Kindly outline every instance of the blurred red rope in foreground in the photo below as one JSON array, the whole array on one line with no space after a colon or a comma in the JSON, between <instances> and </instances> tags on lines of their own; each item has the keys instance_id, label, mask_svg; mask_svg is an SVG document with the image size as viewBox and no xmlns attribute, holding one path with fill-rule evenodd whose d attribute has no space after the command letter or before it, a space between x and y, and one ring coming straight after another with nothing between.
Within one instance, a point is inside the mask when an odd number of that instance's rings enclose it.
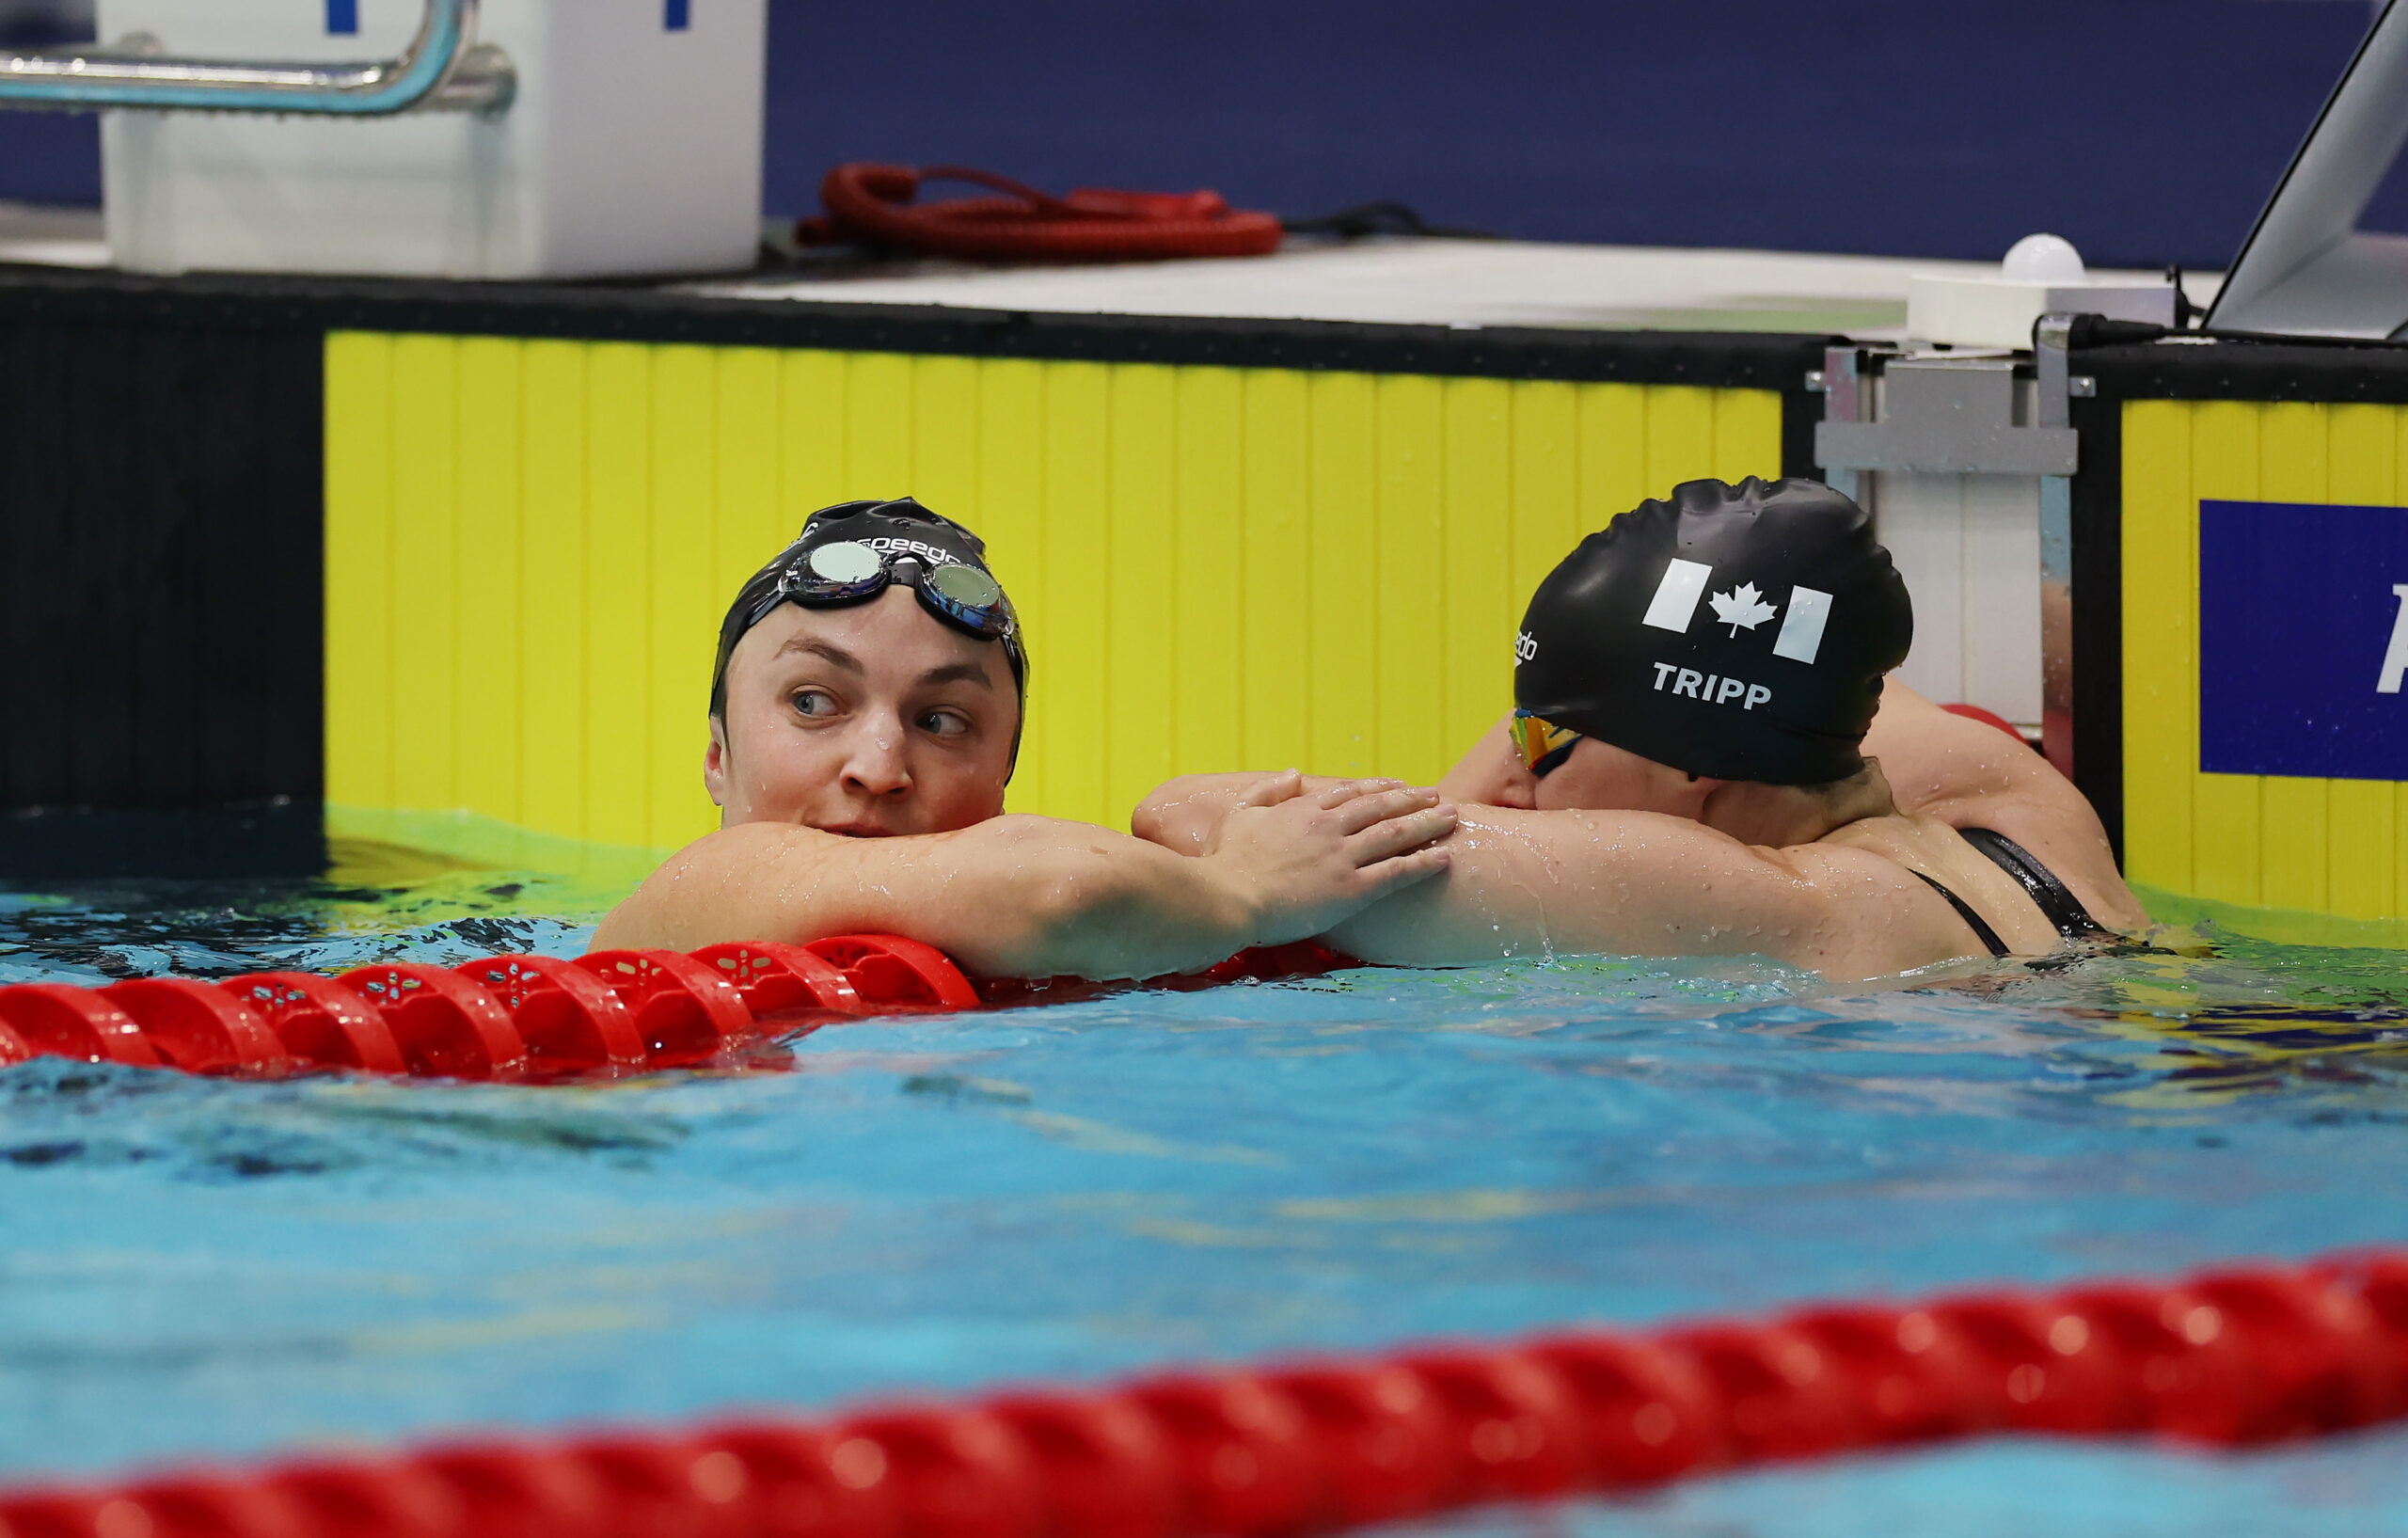
<instances>
[{"instance_id":1,"label":"blurred red rope in foreground","mask_svg":"<svg viewBox=\"0 0 2408 1538\"><path fill-rule=\"evenodd\" d=\"M1319 974L1357 963L1311 941L1245 951L1196 975L1112 985L1064 979L972 981L934 946L895 935L846 935L805 943L728 942L691 952L607 949L571 960L518 954L485 958L449 969L419 963L381 962L330 977L292 972L252 974L214 982L175 977L140 978L97 988L39 982L0 987L0 1068L40 1055L267 1080L320 1070L527 1084L607 1078L675 1068L783 1067L784 1058L753 1050L843 1018L1091 998L1137 987L1196 988Z\"/></svg>"},{"instance_id":2,"label":"blurred red rope in foreground","mask_svg":"<svg viewBox=\"0 0 2408 1538\"><path fill-rule=\"evenodd\" d=\"M747 1049L848 1016L964 1008L981 1002L972 985L940 951L905 937L858 934L797 945L759 942L721 943L688 954L663 950L599 950L574 960L513 954L453 966L381 962L330 977L295 972L258 973L214 982L171 977L141 978L97 988L39 983L0 987L0 1067L40 1055L254 1079L327 1070L515 1083L582 1079L741 1061Z\"/></svg>"},{"instance_id":3,"label":"blurred red rope in foreground","mask_svg":"<svg viewBox=\"0 0 2408 1538\"><path fill-rule=\"evenodd\" d=\"M1384 1356L1153 1376L1101 1389L1006 1392L964 1403L883 1405L824 1420L733 1420L673 1432L442 1443L388 1457L313 1457L245 1471L189 1469L111 1485L24 1488L0 1495L0 1538L1258 1538L1336 1530L1486 1502L1629 1489L1716 1469L1995 1433L2159 1436L2227 1447L2330 1434L2408 1414L2408 1252L2346 1256L2302 1267L2213 1270L2170 1286L2098 1282L2052 1292L1972 1292L1905 1307L1847 1304L1807 1308L1764 1323L1697 1323L1647 1334L1554 1333L1503 1346L1429 1346Z\"/></svg>"}]
</instances>

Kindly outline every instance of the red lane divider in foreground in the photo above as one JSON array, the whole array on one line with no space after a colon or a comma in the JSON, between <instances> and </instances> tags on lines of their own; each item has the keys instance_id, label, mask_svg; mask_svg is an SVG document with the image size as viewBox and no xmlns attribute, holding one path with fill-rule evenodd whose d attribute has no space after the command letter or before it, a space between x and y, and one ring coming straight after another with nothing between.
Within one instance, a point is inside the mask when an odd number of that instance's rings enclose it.
<instances>
[{"instance_id":1,"label":"red lane divider in foreground","mask_svg":"<svg viewBox=\"0 0 2408 1538\"><path fill-rule=\"evenodd\" d=\"M25 984L0 990L0 1025L5 1025L30 1054L64 1056L87 1061L148 1067L163 1066L162 1058L137 1023L99 991L55 984Z\"/></svg>"},{"instance_id":2,"label":"red lane divider in foreground","mask_svg":"<svg viewBox=\"0 0 2408 1538\"><path fill-rule=\"evenodd\" d=\"M295 972L246 974L216 985L259 1010L277 1033L290 1058L304 1067L397 1075L409 1071L384 1011L329 977ZM5 1018L6 991L0 991L0 1018Z\"/></svg>"},{"instance_id":3,"label":"red lane divider in foreground","mask_svg":"<svg viewBox=\"0 0 2408 1538\"><path fill-rule=\"evenodd\" d=\"M190 1469L121 1483L0 1491L0 1538L1272 1538L1407 1518L1479 1503L1622 1490L1747 1465L1999 1433L2165 1437L2231 1447L2329 1434L2408 1416L2408 1250L2339 1257L2300 1267L2225 1269L2165 1285L2090 1284L2052 1292L1970 1292L1916 1304L1814 1306L1768 1321L1698 1323L1648 1334L1558 1333L1499 1346L1421 1347L1391 1355L1153 1376L1099 1389L1007 1392L972 1401L874 1407L823 1421L752 1419L670 1431L454 1442L383 1457L317 1457L249 1470Z\"/></svg>"},{"instance_id":4,"label":"red lane divider in foreground","mask_svg":"<svg viewBox=\"0 0 2408 1538\"><path fill-rule=\"evenodd\" d=\"M669 951L602 951L573 960L528 956L491 957L451 969L413 963L382 962L331 977L291 972L252 974L214 982L168 977L137 979L92 989L48 983L0 987L0 1067L41 1055L261 1079L322 1070L529 1083L691 1066L723 1059L736 1048L847 1016L967 1007L979 1002L967 978L934 948L898 936L834 937L800 946L764 943L713 945L689 956Z\"/></svg>"}]
</instances>

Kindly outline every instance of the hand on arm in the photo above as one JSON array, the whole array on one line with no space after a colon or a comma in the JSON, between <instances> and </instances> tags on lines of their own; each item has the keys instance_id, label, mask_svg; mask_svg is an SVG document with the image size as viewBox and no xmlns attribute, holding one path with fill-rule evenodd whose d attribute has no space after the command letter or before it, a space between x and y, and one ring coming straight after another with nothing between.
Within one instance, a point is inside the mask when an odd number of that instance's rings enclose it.
<instances>
[{"instance_id":1,"label":"hand on arm","mask_svg":"<svg viewBox=\"0 0 2408 1538\"><path fill-rule=\"evenodd\" d=\"M1220 821L1196 864L1216 869L1238 889L1254 895L1259 910L1250 944L1276 944L1309 938L1383 896L1443 872L1452 857L1440 843L1457 826L1457 809L1439 802L1436 791L1405 787L1389 781L1313 783L1291 769L1247 789Z\"/></svg>"},{"instance_id":2,"label":"hand on arm","mask_svg":"<svg viewBox=\"0 0 2408 1538\"><path fill-rule=\"evenodd\" d=\"M1369 791L1403 789L1402 781L1377 779L1349 781L1331 777L1303 775L1293 769L1283 771L1245 771L1184 775L1167 781L1147 796L1132 813L1132 834L1182 854L1199 855L1209 848L1225 817L1250 798L1292 777L1300 789L1290 794L1313 794L1349 784Z\"/></svg>"},{"instance_id":3,"label":"hand on arm","mask_svg":"<svg viewBox=\"0 0 2408 1538\"><path fill-rule=\"evenodd\" d=\"M984 975L1129 977L1200 969L1249 945L1305 938L1402 886L1438 873L1448 856L1426 846L1451 831L1454 816L1429 793L1389 789L1362 794L1349 782L1307 795L1296 776L1274 777L1242 795L1213 844L1196 859L1086 824L1029 817L1001 817L955 832L892 839L850 839L788 824L749 824L723 830L683 850L603 924L596 946L654 945L686 949L734 938L798 941L848 932L897 932L934 944L970 971Z\"/></svg>"}]
</instances>

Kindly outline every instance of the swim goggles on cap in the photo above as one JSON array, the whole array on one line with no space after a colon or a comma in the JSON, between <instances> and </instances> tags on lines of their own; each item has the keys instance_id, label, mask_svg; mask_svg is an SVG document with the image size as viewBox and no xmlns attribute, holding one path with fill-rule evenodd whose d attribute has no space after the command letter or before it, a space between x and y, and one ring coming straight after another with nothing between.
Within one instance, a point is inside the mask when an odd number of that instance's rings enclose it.
<instances>
[{"instance_id":1,"label":"swim goggles on cap","mask_svg":"<svg viewBox=\"0 0 2408 1538\"><path fill-rule=\"evenodd\" d=\"M1543 777L1562 763L1584 734L1558 726L1529 711L1516 707L1509 728L1509 735L1525 765L1535 777Z\"/></svg>"},{"instance_id":2,"label":"swim goggles on cap","mask_svg":"<svg viewBox=\"0 0 2408 1538\"><path fill-rule=\"evenodd\" d=\"M809 549L786 568L763 611L789 600L811 608L847 604L874 596L895 581L912 587L923 608L951 626L982 639L1005 639L1016 632L1016 613L997 581L983 569L964 563L937 563L913 550L881 551L861 541L831 541Z\"/></svg>"}]
</instances>

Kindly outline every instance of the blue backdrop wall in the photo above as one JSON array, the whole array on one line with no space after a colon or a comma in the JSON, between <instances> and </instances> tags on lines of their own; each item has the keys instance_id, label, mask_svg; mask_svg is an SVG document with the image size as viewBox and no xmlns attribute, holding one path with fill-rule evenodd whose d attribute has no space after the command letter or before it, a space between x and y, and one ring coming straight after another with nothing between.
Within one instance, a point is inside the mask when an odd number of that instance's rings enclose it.
<instances>
[{"instance_id":1,"label":"blue backdrop wall","mask_svg":"<svg viewBox=\"0 0 2408 1538\"><path fill-rule=\"evenodd\" d=\"M2370 18L2366 0L1695 0L1674 5L1525 0L772 0L766 209L808 213L824 167L843 159L975 163L1046 185L1215 186L1236 202L1298 216L1381 198L1406 200L1433 221L1529 238L1994 258L2019 235L2046 228L2071 238L2095 263L2222 265L2228 258ZM0 198L97 201L97 150L92 119L0 113Z\"/></svg>"}]
</instances>

